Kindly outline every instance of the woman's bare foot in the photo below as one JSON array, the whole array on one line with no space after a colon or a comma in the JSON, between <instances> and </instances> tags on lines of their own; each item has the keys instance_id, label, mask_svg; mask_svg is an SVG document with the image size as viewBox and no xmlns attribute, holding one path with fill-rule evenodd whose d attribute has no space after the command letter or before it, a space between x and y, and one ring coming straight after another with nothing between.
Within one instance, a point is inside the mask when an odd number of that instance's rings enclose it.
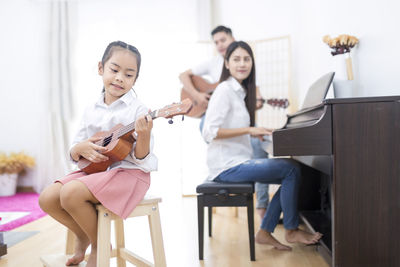
<instances>
[{"instance_id":1,"label":"woman's bare foot","mask_svg":"<svg viewBox=\"0 0 400 267\"><path fill-rule=\"evenodd\" d=\"M322 236L322 234L318 232L312 234L299 229L295 229L293 230L286 230L285 237L287 242L292 243L300 243L308 245L317 243Z\"/></svg>"},{"instance_id":2,"label":"woman's bare foot","mask_svg":"<svg viewBox=\"0 0 400 267\"><path fill-rule=\"evenodd\" d=\"M256 211L259 215L261 219L263 219L266 212L266 209L264 208L257 208Z\"/></svg>"},{"instance_id":3,"label":"woman's bare foot","mask_svg":"<svg viewBox=\"0 0 400 267\"><path fill-rule=\"evenodd\" d=\"M90 244L90 242L88 238L87 237L83 239L78 238L76 239L75 248L75 254L71 258L67 260L66 265L67 266L77 265L84 260L86 250Z\"/></svg>"},{"instance_id":4,"label":"woman's bare foot","mask_svg":"<svg viewBox=\"0 0 400 267\"><path fill-rule=\"evenodd\" d=\"M97 263L97 248L92 246L90 255L89 256L86 266L87 267L95 267L97 266L96 261Z\"/></svg>"},{"instance_id":5,"label":"woman's bare foot","mask_svg":"<svg viewBox=\"0 0 400 267\"><path fill-rule=\"evenodd\" d=\"M273 246L277 249L280 250L291 250L291 247L284 245L277 240L268 232L264 230L260 229L256 234L255 239L256 242L260 244L268 244Z\"/></svg>"}]
</instances>

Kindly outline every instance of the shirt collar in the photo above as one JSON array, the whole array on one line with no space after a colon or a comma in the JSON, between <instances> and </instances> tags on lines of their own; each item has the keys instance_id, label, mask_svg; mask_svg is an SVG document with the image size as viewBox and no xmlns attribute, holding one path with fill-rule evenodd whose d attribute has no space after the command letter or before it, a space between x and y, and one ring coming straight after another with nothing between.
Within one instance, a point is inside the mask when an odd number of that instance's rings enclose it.
<instances>
[{"instance_id":1,"label":"shirt collar","mask_svg":"<svg viewBox=\"0 0 400 267\"><path fill-rule=\"evenodd\" d=\"M244 99L246 95L246 92L243 87L236 79L231 76L227 79L227 83L228 82L230 87Z\"/></svg>"},{"instance_id":2,"label":"shirt collar","mask_svg":"<svg viewBox=\"0 0 400 267\"><path fill-rule=\"evenodd\" d=\"M133 95L133 90L131 89L124 95L111 104L110 107L117 105L121 104L119 103L123 103L126 105L130 105L131 103L135 98L134 93ZM104 91L100 96L96 103L96 105L103 107L107 107L107 106L104 101Z\"/></svg>"}]
</instances>

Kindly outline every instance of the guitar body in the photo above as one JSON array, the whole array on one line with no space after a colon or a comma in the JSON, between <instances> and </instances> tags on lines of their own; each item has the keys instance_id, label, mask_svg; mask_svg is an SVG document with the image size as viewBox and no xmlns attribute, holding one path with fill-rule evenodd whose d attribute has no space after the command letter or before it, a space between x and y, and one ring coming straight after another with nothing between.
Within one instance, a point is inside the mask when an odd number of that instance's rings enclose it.
<instances>
[{"instance_id":1,"label":"guitar body","mask_svg":"<svg viewBox=\"0 0 400 267\"><path fill-rule=\"evenodd\" d=\"M88 174L105 171L109 166L115 162L123 160L131 151L135 140L131 134L129 133L119 138L116 138L116 133L125 125L118 124L109 131L102 132L98 132L92 137L101 137L102 139L94 144L106 147L107 151L103 152L102 154L108 156L109 160L98 163L94 163L82 157L78 162L78 168ZM108 144L104 146L105 139L112 136Z\"/></svg>"},{"instance_id":2,"label":"guitar body","mask_svg":"<svg viewBox=\"0 0 400 267\"><path fill-rule=\"evenodd\" d=\"M199 76L194 75L190 77L194 86L198 91L203 93L207 93L211 95L219 83L218 82L213 84L210 83L206 81L206 80ZM186 115L191 117L198 118L199 118L205 113L206 109L196 104L195 104L190 111ZM192 100L193 100L191 96L182 88L181 91L181 100L188 98Z\"/></svg>"}]
</instances>

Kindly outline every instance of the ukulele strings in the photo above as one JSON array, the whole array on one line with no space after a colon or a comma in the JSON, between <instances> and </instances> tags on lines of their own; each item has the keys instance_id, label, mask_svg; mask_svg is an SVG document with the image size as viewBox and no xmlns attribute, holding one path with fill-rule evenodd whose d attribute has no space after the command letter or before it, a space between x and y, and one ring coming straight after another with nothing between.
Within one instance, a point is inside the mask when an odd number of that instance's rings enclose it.
<instances>
[{"instance_id":1,"label":"ukulele strings","mask_svg":"<svg viewBox=\"0 0 400 267\"><path fill-rule=\"evenodd\" d=\"M135 126L135 122L133 122L129 124L128 125L121 128L117 131L116 135L117 137L115 138L119 138L124 135L134 130L135 129L134 124ZM156 116L155 115L157 111L157 110L153 111L148 114L152 117L153 120ZM109 138L111 141L113 134L112 134L106 138L105 139L105 140Z\"/></svg>"}]
</instances>

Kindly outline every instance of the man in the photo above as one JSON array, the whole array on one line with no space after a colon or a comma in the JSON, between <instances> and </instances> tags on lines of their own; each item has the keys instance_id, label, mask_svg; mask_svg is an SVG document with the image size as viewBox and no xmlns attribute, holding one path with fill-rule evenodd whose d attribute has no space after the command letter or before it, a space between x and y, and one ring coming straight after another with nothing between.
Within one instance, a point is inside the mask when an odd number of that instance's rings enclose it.
<instances>
[{"instance_id":1,"label":"man","mask_svg":"<svg viewBox=\"0 0 400 267\"><path fill-rule=\"evenodd\" d=\"M193 101L194 105L198 105L204 108L207 108L210 95L206 93L200 92L195 88L191 80L191 76L195 75L198 76L204 76L206 75L210 77L210 82L213 83L219 82L224 62L225 53L229 45L235 40L232 34L232 30L229 28L221 25L212 30L211 35L217 51L218 55L203 63L185 71L178 76L183 85L183 89L189 94ZM256 183L255 187L256 189L257 202L256 206L258 214L263 218L269 201L269 184ZM251 138L253 150L253 158L264 158L268 156L266 152L261 147L259 138ZM257 109L261 108L263 104L262 98L257 87ZM200 131L202 131L204 116L202 116L200 124Z\"/></svg>"}]
</instances>

